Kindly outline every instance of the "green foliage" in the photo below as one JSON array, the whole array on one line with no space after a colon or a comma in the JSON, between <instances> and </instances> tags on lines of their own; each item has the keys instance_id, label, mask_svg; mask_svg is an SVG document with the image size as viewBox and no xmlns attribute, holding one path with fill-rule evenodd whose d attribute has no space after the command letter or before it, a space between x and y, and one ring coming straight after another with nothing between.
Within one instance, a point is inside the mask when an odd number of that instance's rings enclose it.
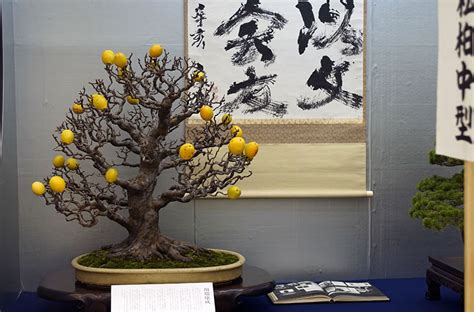
<instances>
[{"instance_id":1,"label":"green foliage","mask_svg":"<svg viewBox=\"0 0 474 312\"><path fill-rule=\"evenodd\" d=\"M442 166L450 167L457 166L461 166L463 165L463 161L458 159L451 158L446 156L438 155L436 154L435 150L431 150L429 154L429 159L431 164L434 164Z\"/></svg>"},{"instance_id":2,"label":"green foliage","mask_svg":"<svg viewBox=\"0 0 474 312\"><path fill-rule=\"evenodd\" d=\"M463 230L463 224L464 176L463 172L454 174L451 178L436 176L426 178L419 182L417 186L418 191L412 199L412 207L409 213L412 218L421 219L423 225L427 228L435 230L441 230L449 226L453 226ZM430 163L448 167L464 165L462 161L444 156L436 155L434 151L430 151Z\"/></svg>"},{"instance_id":3,"label":"green foliage","mask_svg":"<svg viewBox=\"0 0 474 312\"><path fill-rule=\"evenodd\" d=\"M150 269L173 268L194 268L214 266L225 265L234 263L238 261L238 257L228 254L213 251L209 251L209 254L199 253L200 254L194 253L184 255L191 258L191 262L185 262L168 259L161 259L157 258L146 261L139 261L128 258L108 258L108 251L102 250L95 251L80 258L78 262L81 265L89 267L100 268L134 269Z\"/></svg>"}]
</instances>

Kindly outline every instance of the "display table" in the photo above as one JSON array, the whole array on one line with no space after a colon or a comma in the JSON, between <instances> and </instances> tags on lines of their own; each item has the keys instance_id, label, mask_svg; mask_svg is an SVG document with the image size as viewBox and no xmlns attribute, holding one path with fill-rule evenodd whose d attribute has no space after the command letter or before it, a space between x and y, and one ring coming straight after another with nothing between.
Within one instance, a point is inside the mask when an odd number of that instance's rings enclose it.
<instances>
[{"instance_id":1,"label":"display table","mask_svg":"<svg viewBox=\"0 0 474 312\"><path fill-rule=\"evenodd\" d=\"M98 312L110 310L110 289L95 289L84 286L76 282L73 268L54 272L49 274L41 281L37 291L39 297L45 299L52 301L70 303L74 305L77 311ZM217 312L228 312L235 311L240 303L242 297L257 296L264 295L273 290L275 283L269 274L265 271L259 268L250 266L244 266L242 277L230 283L214 286L214 293Z\"/></svg>"},{"instance_id":2,"label":"display table","mask_svg":"<svg viewBox=\"0 0 474 312\"><path fill-rule=\"evenodd\" d=\"M441 300L440 291L440 286L445 286L462 295L464 291L464 257L429 257L429 262L431 263L431 267L426 271L426 279L427 287L426 298L430 300Z\"/></svg>"},{"instance_id":3,"label":"display table","mask_svg":"<svg viewBox=\"0 0 474 312\"><path fill-rule=\"evenodd\" d=\"M426 282L425 278L416 278L414 279L398 279L370 280L370 282L390 297L391 302L351 303L325 304L278 305L273 305L267 296L249 297L241 297L242 302L240 311L245 312L358 312L443 312L463 312L463 303L460 299L460 295L447 288L441 288L441 301L435 301L426 300L424 296L426 289ZM28 292L24 292L13 306L6 310L10 312L73 312L77 310L73 303L61 303L40 299L36 293Z\"/></svg>"}]
</instances>

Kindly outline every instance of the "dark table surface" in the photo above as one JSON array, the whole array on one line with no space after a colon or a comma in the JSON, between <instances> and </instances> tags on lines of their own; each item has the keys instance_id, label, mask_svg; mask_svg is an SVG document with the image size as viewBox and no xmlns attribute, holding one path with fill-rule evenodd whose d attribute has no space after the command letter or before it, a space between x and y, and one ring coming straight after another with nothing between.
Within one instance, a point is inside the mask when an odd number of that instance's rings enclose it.
<instances>
[{"instance_id":1,"label":"dark table surface","mask_svg":"<svg viewBox=\"0 0 474 312\"><path fill-rule=\"evenodd\" d=\"M439 301L429 301L425 299L426 283L424 278L418 278L416 279L399 279L371 280L370 282L381 290L392 299L390 302L348 303L338 303L278 305L273 305L266 296L252 297L244 298L241 311L250 312L272 311L289 312L303 312L307 311L330 312L337 312L346 311L355 312L359 311L364 312L426 312L463 312L463 305L459 295L446 288L442 288L441 294L443 298ZM18 300L7 312L41 311L42 312L65 312L74 311L72 305L52 302L41 299L35 293L29 292L23 292Z\"/></svg>"}]
</instances>

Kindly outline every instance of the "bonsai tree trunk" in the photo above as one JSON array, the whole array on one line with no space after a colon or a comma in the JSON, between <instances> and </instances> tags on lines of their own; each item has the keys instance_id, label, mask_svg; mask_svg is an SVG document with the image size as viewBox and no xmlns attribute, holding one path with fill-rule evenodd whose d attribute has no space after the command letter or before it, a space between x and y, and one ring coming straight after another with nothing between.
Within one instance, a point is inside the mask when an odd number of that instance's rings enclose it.
<instances>
[{"instance_id":1,"label":"bonsai tree trunk","mask_svg":"<svg viewBox=\"0 0 474 312\"><path fill-rule=\"evenodd\" d=\"M129 213L128 228L129 235L122 243L102 248L109 250L109 257L133 258L139 260L146 260L152 258L168 258L186 262L191 260L185 255L191 251L205 252L205 250L180 241L174 240L165 236L160 232L159 223L159 215L160 209L153 200L153 191L157 183L155 174L153 172L141 176L142 180L149 186L140 190L128 190Z\"/></svg>"}]
</instances>

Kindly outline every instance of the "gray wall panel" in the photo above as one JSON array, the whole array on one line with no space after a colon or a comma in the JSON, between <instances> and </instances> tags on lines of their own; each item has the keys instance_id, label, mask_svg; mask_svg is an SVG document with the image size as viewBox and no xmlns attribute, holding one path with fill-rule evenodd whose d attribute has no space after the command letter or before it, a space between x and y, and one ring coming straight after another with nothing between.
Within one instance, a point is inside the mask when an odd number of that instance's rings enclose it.
<instances>
[{"instance_id":1,"label":"gray wall panel","mask_svg":"<svg viewBox=\"0 0 474 312\"><path fill-rule=\"evenodd\" d=\"M10 302L15 299L21 288L20 279L19 256L18 217L17 182L17 163L16 130L15 105L15 94L13 36L12 6L11 1L3 1L3 10L2 14L3 24L3 33L4 47L3 51L4 57L4 95L3 112L4 116L3 135L3 152L0 157L0 255L0 309L2 309Z\"/></svg>"}]
</instances>

